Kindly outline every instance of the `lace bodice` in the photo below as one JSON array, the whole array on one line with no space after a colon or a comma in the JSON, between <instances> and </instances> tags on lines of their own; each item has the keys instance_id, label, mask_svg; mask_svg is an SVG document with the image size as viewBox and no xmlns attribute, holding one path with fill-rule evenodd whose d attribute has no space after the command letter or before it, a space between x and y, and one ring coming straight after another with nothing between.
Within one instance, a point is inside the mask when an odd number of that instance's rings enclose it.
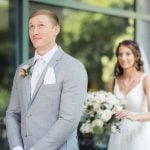
<instances>
[{"instance_id":1,"label":"lace bodice","mask_svg":"<svg viewBox=\"0 0 150 150\"><path fill-rule=\"evenodd\" d=\"M146 112L148 109L147 104L147 100L144 92L143 85L143 80L146 75L145 73L141 78L138 84L131 89L126 95L123 94L120 89L118 84L118 80L116 78L114 89L114 94L119 98L121 103L125 104L128 110L134 112Z\"/></svg>"}]
</instances>

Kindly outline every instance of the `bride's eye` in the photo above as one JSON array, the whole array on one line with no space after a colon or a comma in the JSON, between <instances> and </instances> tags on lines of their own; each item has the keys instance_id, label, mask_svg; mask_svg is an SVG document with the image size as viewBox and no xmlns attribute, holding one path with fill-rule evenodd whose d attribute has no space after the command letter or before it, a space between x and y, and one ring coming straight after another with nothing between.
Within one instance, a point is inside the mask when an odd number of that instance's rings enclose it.
<instances>
[{"instance_id":1,"label":"bride's eye","mask_svg":"<svg viewBox=\"0 0 150 150\"><path fill-rule=\"evenodd\" d=\"M126 55L127 56L129 56L133 54L131 52L127 52Z\"/></svg>"},{"instance_id":2,"label":"bride's eye","mask_svg":"<svg viewBox=\"0 0 150 150\"><path fill-rule=\"evenodd\" d=\"M121 57L123 55L120 51L118 54L118 57Z\"/></svg>"}]
</instances>

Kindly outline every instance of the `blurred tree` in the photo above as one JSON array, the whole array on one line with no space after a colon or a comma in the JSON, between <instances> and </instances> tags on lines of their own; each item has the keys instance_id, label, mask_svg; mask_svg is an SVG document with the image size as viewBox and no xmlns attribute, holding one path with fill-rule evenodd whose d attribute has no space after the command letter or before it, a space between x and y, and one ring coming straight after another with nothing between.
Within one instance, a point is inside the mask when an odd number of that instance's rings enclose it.
<instances>
[{"instance_id":1,"label":"blurred tree","mask_svg":"<svg viewBox=\"0 0 150 150\"><path fill-rule=\"evenodd\" d=\"M68 9L63 11L64 19L63 21L62 19L62 33L60 36L60 42L64 49L67 49L70 54L76 57L82 61L85 65L88 72L89 82L89 89L94 90L100 89L104 89L105 87L103 76L104 73L103 66L104 65L101 60L103 56L108 57L108 60L113 60L114 62L114 59L112 59L113 55L113 48L116 40L124 34L130 34L125 30L131 25L133 29L133 24L129 24L129 20L128 19L111 16L104 15L95 13L91 13L78 11L68 10ZM112 76L112 70L111 68L110 73ZM132 37L131 33L130 35L130 39Z\"/></svg>"},{"instance_id":2,"label":"blurred tree","mask_svg":"<svg viewBox=\"0 0 150 150\"><path fill-rule=\"evenodd\" d=\"M9 95L9 91L5 89L0 88L0 146L2 150L4 149L8 149L8 146L6 133L5 118L5 114L8 103Z\"/></svg>"}]
</instances>

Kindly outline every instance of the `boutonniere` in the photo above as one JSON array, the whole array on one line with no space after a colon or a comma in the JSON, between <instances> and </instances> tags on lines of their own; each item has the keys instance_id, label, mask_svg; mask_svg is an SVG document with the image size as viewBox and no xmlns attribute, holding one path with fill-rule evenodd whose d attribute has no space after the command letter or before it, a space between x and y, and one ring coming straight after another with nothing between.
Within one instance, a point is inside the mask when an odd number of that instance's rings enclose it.
<instances>
[{"instance_id":1,"label":"boutonniere","mask_svg":"<svg viewBox=\"0 0 150 150\"><path fill-rule=\"evenodd\" d=\"M31 67L32 66L26 65L22 66L19 70L19 75L23 77L25 77L31 75L31 69L30 71Z\"/></svg>"}]
</instances>

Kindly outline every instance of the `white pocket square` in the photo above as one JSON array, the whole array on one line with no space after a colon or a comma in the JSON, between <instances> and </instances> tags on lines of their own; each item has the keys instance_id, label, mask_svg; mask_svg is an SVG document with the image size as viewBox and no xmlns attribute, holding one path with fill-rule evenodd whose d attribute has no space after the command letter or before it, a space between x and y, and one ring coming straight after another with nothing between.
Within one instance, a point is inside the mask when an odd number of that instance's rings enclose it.
<instances>
[{"instance_id":1,"label":"white pocket square","mask_svg":"<svg viewBox=\"0 0 150 150\"><path fill-rule=\"evenodd\" d=\"M44 84L56 84L56 80L55 73L53 67L49 67L46 73L44 80Z\"/></svg>"}]
</instances>

